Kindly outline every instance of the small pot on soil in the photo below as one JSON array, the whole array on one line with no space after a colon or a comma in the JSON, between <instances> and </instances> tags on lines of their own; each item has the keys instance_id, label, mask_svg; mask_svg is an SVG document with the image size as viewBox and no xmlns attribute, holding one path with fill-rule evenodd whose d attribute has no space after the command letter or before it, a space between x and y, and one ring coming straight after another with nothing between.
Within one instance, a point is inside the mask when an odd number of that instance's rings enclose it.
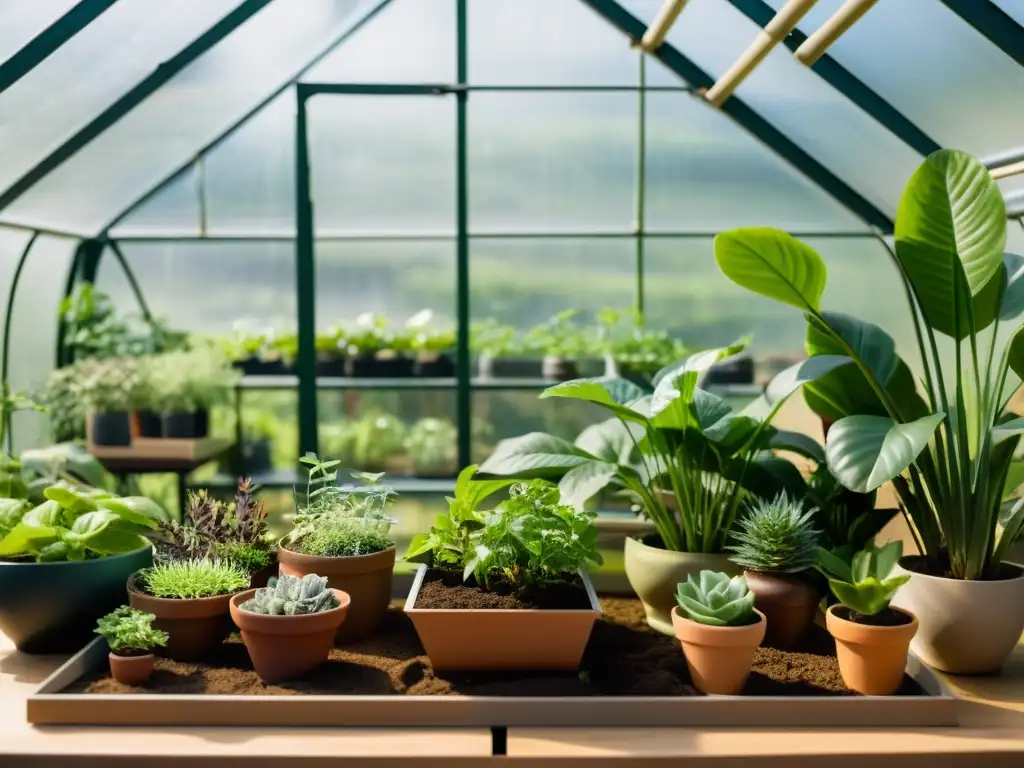
<instances>
[{"instance_id":1,"label":"small pot on soil","mask_svg":"<svg viewBox=\"0 0 1024 768\"><path fill-rule=\"evenodd\" d=\"M857 621L851 620L853 613L843 605L832 605L826 613L827 628L836 641L836 653L844 682L851 689L865 695L890 695L902 684L910 643L918 628L918 619L908 611L890 608L874 617L862 617Z\"/></svg>"},{"instance_id":2,"label":"small pot on soil","mask_svg":"<svg viewBox=\"0 0 1024 768\"><path fill-rule=\"evenodd\" d=\"M741 574L741 569L724 554L715 554L676 552L662 548L660 537L654 534L638 539L630 537L625 539L624 551L625 555L624 565L626 576L632 588L643 603L649 627L669 636L674 634L672 612L677 603L675 596L677 584L686 581L689 574L698 574L702 569L725 573L731 576Z\"/></svg>"},{"instance_id":3,"label":"small pot on soil","mask_svg":"<svg viewBox=\"0 0 1024 768\"><path fill-rule=\"evenodd\" d=\"M208 411L204 410L193 412L178 412L163 415L163 436L167 438L189 439L205 438L208 434Z\"/></svg>"},{"instance_id":4,"label":"small pot on soil","mask_svg":"<svg viewBox=\"0 0 1024 768\"><path fill-rule=\"evenodd\" d=\"M543 378L563 381L578 378L579 372L576 361L568 358L548 355L543 358L541 374Z\"/></svg>"},{"instance_id":5,"label":"small pot on soil","mask_svg":"<svg viewBox=\"0 0 1024 768\"><path fill-rule=\"evenodd\" d=\"M232 624L229 612L229 606L232 594L220 595L205 598L187 599L160 598L145 594L137 582L138 574L133 574L128 581L128 599L131 607L153 614L156 618L152 627L168 633L168 641L161 654L178 661L199 660L216 648L231 632Z\"/></svg>"},{"instance_id":6,"label":"small pot on soil","mask_svg":"<svg viewBox=\"0 0 1024 768\"><path fill-rule=\"evenodd\" d=\"M391 587L396 549L394 545L383 551L368 555L348 557L320 557L307 555L290 550L280 543L277 550L280 573L300 577L312 573L328 578L328 587L347 593L351 600L344 624L339 627L336 642L347 642L367 636L377 627L386 614L391 597Z\"/></svg>"},{"instance_id":7,"label":"small pot on soil","mask_svg":"<svg viewBox=\"0 0 1024 768\"><path fill-rule=\"evenodd\" d=\"M713 626L699 623L683 616L677 606L671 613L675 635L680 640L694 686L708 694L735 695L740 693L749 676L755 650L760 646L765 635L767 623L764 614L755 609L758 619L756 623L739 626Z\"/></svg>"},{"instance_id":8,"label":"small pot on soil","mask_svg":"<svg viewBox=\"0 0 1024 768\"><path fill-rule=\"evenodd\" d=\"M601 615L600 605L585 569L580 571L587 607L529 609L517 608L421 608L416 605L429 569L423 564L418 570L404 610L412 623L434 670L577 670L595 622Z\"/></svg>"},{"instance_id":9,"label":"small pot on soil","mask_svg":"<svg viewBox=\"0 0 1024 768\"><path fill-rule=\"evenodd\" d=\"M956 674L983 674L998 671L1017 645L1024 630L1024 567L1004 562L999 573L1001 579L965 581L932 574L932 568L926 557L906 556L901 559L893 575L911 574L911 579L899 589L891 605L917 616L920 626L911 644L911 651L929 666L944 672Z\"/></svg>"},{"instance_id":10,"label":"small pot on soil","mask_svg":"<svg viewBox=\"0 0 1024 768\"><path fill-rule=\"evenodd\" d=\"M755 606L764 614L767 624L764 641L766 647L785 649L794 645L808 630L815 618L822 595L814 585L799 575L749 570L744 570L744 575L749 589L755 596Z\"/></svg>"},{"instance_id":11,"label":"small pot on soil","mask_svg":"<svg viewBox=\"0 0 1024 768\"><path fill-rule=\"evenodd\" d=\"M155 656L151 653L140 655L129 655L123 656L110 652L108 656L109 660L111 675L117 681L125 685L136 686L148 680L153 670Z\"/></svg>"},{"instance_id":12,"label":"small pot on soil","mask_svg":"<svg viewBox=\"0 0 1024 768\"><path fill-rule=\"evenodd\" d=\"M340 603L338 607L322 612L290 616L265 615L244 610L240 606L255 595L255 589L233 595L230 601L230 616L238 627L255 670L266 683L273 684L299 676L326 661L334 644L335 636L349 609L350 596L336 588L334 592Z\"/></svg>"},{"instance_id":13,"label":"small pot on soil","mask_svg":"<svg viewBox=\"0 0 1024 768\"><path fill-rule=\"evenodd\" d=\"M91 414L91 440L94 445L101 446L127 446L131 444L132 435L130 414L126 412L107 412Z\"/></svg>"},{"instance_id":14,"label":"small pot on soil","mask_svg":"<svg viewBox=\"0 0 1024 768\"><path fill-rule=\"evenodd\" d=\"M162 437L162 421L160 415L152 411L143 410L136 413L139 432L139 436L145 438L158 438Z\"/></svg>"}]
</instances>

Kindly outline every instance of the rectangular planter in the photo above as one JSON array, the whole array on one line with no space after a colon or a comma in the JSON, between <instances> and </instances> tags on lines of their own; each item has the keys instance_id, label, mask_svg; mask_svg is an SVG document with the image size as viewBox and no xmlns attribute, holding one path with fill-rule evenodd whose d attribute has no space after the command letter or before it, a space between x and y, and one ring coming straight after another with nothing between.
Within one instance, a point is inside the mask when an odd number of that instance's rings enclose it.
<instances>
[{"instance_id":1,"label":"rectangular planter","mask_svg":"<svg viewBox=\"0 0 1024 768\"><path fill-rule=\"evenodd\" d=\"M419 609L415 604L428 569L422 564L418 570L404 610L411 621L435 670L574 670L578 667L595 621L601 614L601 608L587 573L579 571L591 605L591 609L555 610L496 609Z\"/></svg>"}]
</instances>

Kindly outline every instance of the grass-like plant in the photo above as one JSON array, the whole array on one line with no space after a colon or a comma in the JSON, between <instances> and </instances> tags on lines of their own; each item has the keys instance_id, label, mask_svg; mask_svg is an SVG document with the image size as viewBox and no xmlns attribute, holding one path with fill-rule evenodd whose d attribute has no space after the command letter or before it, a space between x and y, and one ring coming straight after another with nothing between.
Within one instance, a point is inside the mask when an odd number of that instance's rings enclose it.
<instances>
[{"instance_id":1,"label":"grass-like plant","mask_svg":"<svg viewBox=\"0 0 1024 768\"><path fill-rule=\"evenodd\" d=\"M815 509L805 511L801 502L790 498L784 491L771 500L759 499L752 502L746 516L739 521L739 529L734 536L735 543L728 548L734 553L730 559L748 570L782 573L797 573L813 568L817 560L817 550L820 540L820 532L813 527Z\"/></svg>"},{"instance_id":2,"label":"grass-like plant","mask_svg":"<svg viewBox=\"0 0 1024 768\"><path fill-rule=\"evenodd\" d=\"M870 545L853 556L852 561L848 562L834 553L819 547L817 569L827 578L830 588L837 599L853 613L853 621L873 616L887 609L897 590L912 577L908 574L894 576L890 575L902 555L902 542L894 541L879 548Z\"/></svg>"},{"instance_id":3,"label":"grass-like plant","mask_svg":"<svg viewBox=\"0 0 1024 768\"><path fill-rule=\"evenodd\" d=\"M744 577L738 576L730 577L723 573L704 570L696 578L692 573L687 577L687 581L677 585L676 599L680 609L691 621L711 626L740 626L754 623L756 616L754 609L755 596L749 589Z\"/></svg>"},{"instance_id":4,"label":"grass-like plant","mask_svg":"<svg viewBox=\"0 0 1024 768\"><path fill-rule=\"evenodd\" d=\"M228 594L247 588L250 582L250 574L232 562L207 558L190 560L172 561L157 564L140 572L141 585L148 594L156 597L176 599L196 599Z\"/></svg>"},{"instance_id":5,"label":"grass-like plant","mask_svg":"<svg viewBox=\"0 0 1024 768\"><path fill-rule=\"evenodd\" d=\"M302 537L297 548L303 554L319 557L345 557L367 555L386 550L394 544L386 535L356 519L338 516L322 519L314 529Z\"/></svg>"},{"instance_id":6,"label":"grass-like plant","mask_svg":"<svg viewBox=\"0 0 1024 768\"><path fill-rule=\"evenodd\" d=\"M105 638L111 651L120 656L137 656L149 654L154 648L166 646L168 639L168 634L151 626L156 617L152 614L125 606L121 607L99 619L95 633Z\"/></svg>"}]
</instances>

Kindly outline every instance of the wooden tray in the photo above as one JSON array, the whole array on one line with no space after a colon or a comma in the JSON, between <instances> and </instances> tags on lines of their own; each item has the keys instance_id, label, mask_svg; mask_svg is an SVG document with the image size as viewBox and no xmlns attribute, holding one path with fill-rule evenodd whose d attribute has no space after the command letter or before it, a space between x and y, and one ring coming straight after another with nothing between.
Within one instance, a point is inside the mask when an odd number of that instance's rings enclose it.
<instances>
[{"instance_id":1,"label":"wooden tray","mask_svg":"<svg viewBox=\"0 0 1024 768\"><path fill-rule=\"evenodd\" d=\"M139 461L143 462L167 460L195 462L211 459L228 448L232 442L223 438L207 437L203 438L133 438L131 445L125 446L100 446L92 444L87 444L87 451L101 461Z\"/></svg>"},{"instance_id":2,"label":"wooden tray","mask_svg":"<svg viewBox=\"0 0 1024 768\"><path fill-rule=\"evenodd\" d=\"M99 637L49 676L27 700L27 720L35 725L258 726L394 726L585 727L699 726L710 727L911 727L956 725L955 700L938 678L913 655L908 661L907 671L929 695L884 697L795 697L719 696L697 697L556 697L329 695L276 696L133 694L69 694L60 692L82 676L107 665L107 643Z\"/></svg>"}]
</instances>

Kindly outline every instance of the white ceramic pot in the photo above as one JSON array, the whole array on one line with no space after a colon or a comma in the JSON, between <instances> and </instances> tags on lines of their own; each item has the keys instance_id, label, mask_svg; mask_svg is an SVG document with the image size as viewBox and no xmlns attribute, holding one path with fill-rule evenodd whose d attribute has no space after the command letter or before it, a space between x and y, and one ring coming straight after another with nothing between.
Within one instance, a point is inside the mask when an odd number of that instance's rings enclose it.
<instances>
[{"instance_id":1,"label":"white ceramic pot","mask_svg":"<svg viewBox=\"0 0 1024 768\"><path fill-rule=\"evenodd\" d=\"M897 566L895 574L910 574L910 580L899 589L891 605L911 612L918 617L919 629L911 644L911 651L927 664L941 671L956 674L981 674L997 671L1019 642L1024 631L1024 567L1016 566L1017 574L1015 578L993 581L967 581L926 575Z\"/></svg>"}]
</instances>

